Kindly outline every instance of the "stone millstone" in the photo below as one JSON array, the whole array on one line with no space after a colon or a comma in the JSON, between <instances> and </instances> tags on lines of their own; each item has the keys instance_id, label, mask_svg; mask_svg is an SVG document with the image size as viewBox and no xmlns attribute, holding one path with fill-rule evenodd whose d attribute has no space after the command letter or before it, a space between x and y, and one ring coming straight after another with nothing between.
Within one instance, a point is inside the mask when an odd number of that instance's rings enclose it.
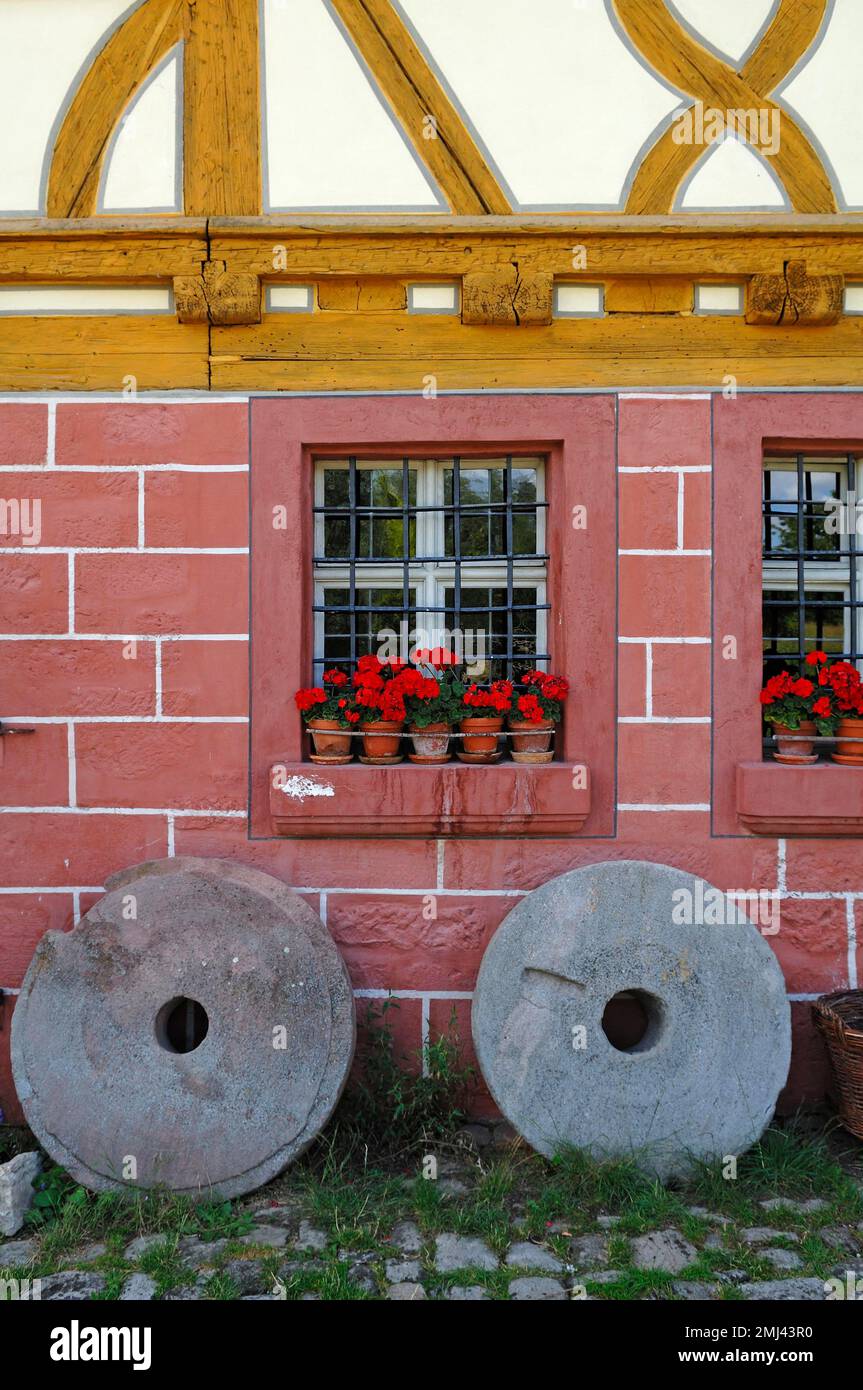
<instances>
[{"instance_id":1,"label":"stone millstone","mask_svg":"<svg viewBox=\"0 0 863 1390\"><path fill-rule=\"evenodd\" d=\"M710 1160L742 1153L764 1132L787 1074L790 1056L790 1013L782 973L769 946L752 923L739 924L739 910L734 902L686 872L650 863L626 861L597 864L559 877L527 895L502 923L486 950L479 974L472 1014L473 1037L483 1075L500 1109L532 1147L549 1156L567 1145L587 1150L597 1157L630 1156L662 1178L688 1173L695 1158ZM607 1003L617 994L636 992L647 1019L647 1030L630 1050L617 1050L601 1026ZM672 920L683 890L693 895L688 902L720 902L719 919L730 925L683 926Z\"/></svg>"},{"instance_id":2,"label":"stone millstone","mask_svg":"<svg viewBox=\"0 0 863 1390\"><path fill-rule=\"evenodd\" d=\"M95 1190L162 1185L179 1192L239 1196L271 1179L306 1148L333 1112L348 1074L355 1046L355 1004L344 964L325 926L297 893L269 875L228 861L180 858L142 864L109 879L106 894L73 931L43 935L30 964L14 1015L12 1054L15 1083L30 1126L50 1155L84 1185Z\"/></svg>"}]
</instances>

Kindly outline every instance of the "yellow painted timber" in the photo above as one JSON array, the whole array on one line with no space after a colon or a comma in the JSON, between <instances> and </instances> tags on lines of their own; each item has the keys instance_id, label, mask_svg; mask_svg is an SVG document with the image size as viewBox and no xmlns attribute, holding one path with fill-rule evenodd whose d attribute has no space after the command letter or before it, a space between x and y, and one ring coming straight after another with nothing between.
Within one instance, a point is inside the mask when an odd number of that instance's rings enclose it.
<instances>
[{"instance_id":1,"label":"yellow painted timber","mask_svg":"<svg viewBox=\"0 0 863 1390\"><path fill-rule=\"evenodd\" d=\"M184 208L189 215L256 215L262 209L260 131L261 126L258 27L258 0L185 0L184 89Z\"/></svg>"},{"instance_id":2,"label":"yellow painted timber","mask_svg":"<svg viewBox=\"0 0 863 1390\"><path fill-rule=\"evenodd\" d=\"M122 391L134 376L136 389L208 389L208 325L180 325L172 315L108 316L11 316L0 318L0 391L89 390Z\"/></svg>"},{"instance_id":3,"label":"yellow painted timber","mask_svg":"<svg viewBox=\"0 0 863 1390\"><path fill-rule=\"evenodd\" d=\"M692 311L694 294L692 281L678 278L632 277L623 279L612 279L606 283L604 301L606 311L610 313L682 313Z\"/></svg>"},{"instance_id":4,"label":"yellow painted timber","mask_svg":"<svg viewBox=\"0 0 863 1390\"><path fill-rule=\"evenodd\" d=\"M203 219L175 218L167 225L160 219L123 220L100 217L96 219L0 221L0 280L51 282L151 282L185 274L200 274L201 265L207 256L206 223Z\"/></svg>"},{"instance_id":5,"label":"yellow painted timber","mask_svg":"<svg viewBox=\"0 0 863 1390\"><path fill-rule=\"evenodd\" d=\"M435 376L438 390L501 387L520 388L657 385L693 385L720 388L729 373L742 385L863 385L863 319L843 318L837 325L817 329L753 328L734 318L621 314L598 319L558 320L547 326L467 327L454 318L387 313L362 315L329 313L313 315L266 315L259 326L212 330L212 388L218 390L424 389L429 375Z\"/></svg>"}]
</instances>

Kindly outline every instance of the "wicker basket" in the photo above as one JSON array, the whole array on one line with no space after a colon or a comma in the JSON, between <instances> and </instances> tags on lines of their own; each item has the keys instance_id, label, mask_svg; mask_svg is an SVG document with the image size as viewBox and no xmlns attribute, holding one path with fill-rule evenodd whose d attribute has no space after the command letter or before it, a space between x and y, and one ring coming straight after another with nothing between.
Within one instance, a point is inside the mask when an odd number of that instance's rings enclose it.
<instances>
[{"instance_id":1,"label":"wicker basket","mask_svg":"<svg viewBox=\"0 0 863 1390\"><path fill-rule=\"evenodd\" d=\"M863 1140L863 989L836 993L824 996L813 1004L813 1014L816 1025L825 1039L839 1091L840 1103L839 1117L846 1130Z\"/></svg>"}]
</instances>

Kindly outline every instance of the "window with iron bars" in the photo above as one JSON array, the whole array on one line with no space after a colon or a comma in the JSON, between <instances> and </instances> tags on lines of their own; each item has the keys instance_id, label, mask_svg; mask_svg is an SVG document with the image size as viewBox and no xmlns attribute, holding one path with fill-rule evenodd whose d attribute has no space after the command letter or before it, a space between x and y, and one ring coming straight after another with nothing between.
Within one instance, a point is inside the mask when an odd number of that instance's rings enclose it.
<instances>
[{"instance_id":1,"label":"window with iron bars","mask_svg":"<svg viewBox=\"0 0 863 1390\"><path fill-rule=\"evenodd\" d=\"M822 649L832 661L843 659L860 666L863 661L863 590L861 586L861 556L856 528L858 460L853 456L822 457L799 455L766 459L763 471L763 650L764 680L786 668L797 673L809 652Z\"/></svg>"},{"instance_id":2,"label":"window with iron bars","mask_svg":"<svg viewBox=\"0 0 863 1390\"><path fill-rule=\"evenodd\" d=\"M317 458L315 464L314 624L315 628L314 681L330 666L352 669L361 655L380 652L385 633L399 638L398 656L405 660L411 649L445 646L467 661L473 678L482 683L548 666L548 627L545 475L543 458L507 455L483 457L382 458L366 457Z\"/></svg>"}]
</instances>

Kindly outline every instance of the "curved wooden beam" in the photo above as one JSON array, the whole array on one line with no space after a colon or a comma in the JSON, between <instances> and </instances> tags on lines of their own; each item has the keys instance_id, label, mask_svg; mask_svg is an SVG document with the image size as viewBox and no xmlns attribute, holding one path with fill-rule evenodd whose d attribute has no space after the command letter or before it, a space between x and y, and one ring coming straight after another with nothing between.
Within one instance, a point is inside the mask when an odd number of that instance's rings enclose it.
<instances>
[{"instance_id":1,"label":"curved wooden beam","mask_svg":"<svg viewBox=\"0 0 863 1390\"><path fill-rule=\"evenodd\" d=\"M331 0L332 8L338 13L419 157L427 167L455 214L508 214L512 209L484 158L403 21L388 0ZM429 116L433 116L435 138L430 138Z\"/></svg>"},{"instance_id":2,"label":"curved wooden beam","mask_svg":"<svg viewBox=\"0 0 863 1390\"><path fill-rule=\"evenodd\" d=\"M88 217L96 212L102 165L113 130L138 87L182 35L182 0L145 0L110 37L80 82L56 139L49 172L46 213L49 218Z\"/></svg>"},{"instance_id":3,"label":"curved wooden beam","mask_svg":"<svg viewBox=\"0 0 863 1390\"><path fill-rule=\"evenodd\" d=\"M757 139L750 142L765 157L784 186L794 211L809 213L837 212L837 206L830 179L814 147L788 112L769 99L765 92L773 89L813 41L824 15L828 0L783 0L777 15L740 74L695 41L666 8L662 0L613 0L617 15L638 50L657 73L704 104L722 111L767 111L782 133L777 151ZM681 181L704 153L705 144L676 144L671 127L662 134L644 157L631 187L625 212L657 215L671 211Z\"/></svg>"}]
</instances>

